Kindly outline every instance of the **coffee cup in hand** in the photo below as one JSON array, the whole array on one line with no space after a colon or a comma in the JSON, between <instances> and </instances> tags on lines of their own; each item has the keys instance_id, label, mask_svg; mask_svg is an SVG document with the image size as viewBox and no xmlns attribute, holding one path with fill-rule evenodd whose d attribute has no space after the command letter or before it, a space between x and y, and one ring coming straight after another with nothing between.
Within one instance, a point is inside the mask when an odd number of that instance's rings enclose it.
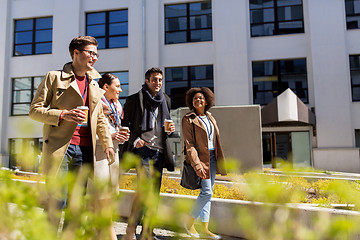
<instances>
[{"instance_id":1,"label":"coffee cup in hand","mask_svg":"<svg viewBox=\"0 0 360 240\"><path fill-rule=\"evenodd\" d=\"M166 119L165 118L164 125L165 132L171 132L171 125L173 124L173 120Z\"/></svg>"}]
</instances>

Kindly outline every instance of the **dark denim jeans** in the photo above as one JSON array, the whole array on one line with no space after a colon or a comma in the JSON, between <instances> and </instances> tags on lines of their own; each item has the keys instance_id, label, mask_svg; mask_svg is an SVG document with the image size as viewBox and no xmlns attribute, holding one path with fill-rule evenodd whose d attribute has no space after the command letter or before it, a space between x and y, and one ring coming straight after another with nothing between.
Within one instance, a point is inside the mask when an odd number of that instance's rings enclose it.
<instances>
[{"instance_id":1,"label":"dark denim jeans","mask_svg":"<svg viewBox=\"0 0 360 240\"><path fill-rule=\"evenodd\" d=\"M61 165L59 171L59 177L67 177L68 173L70 172L76 176L81 168L86 165L91 166L93 161L93 153L92 146L82 146L74 145L70 144L64 157ZM62 189L62 194L63 198L59 200L60 209L64 209L67 204L67 200L72 190L72 185L70 182L66 182ZM86 186L86 182L84 188L84 190Z\"/></svg>"}]
</instances>

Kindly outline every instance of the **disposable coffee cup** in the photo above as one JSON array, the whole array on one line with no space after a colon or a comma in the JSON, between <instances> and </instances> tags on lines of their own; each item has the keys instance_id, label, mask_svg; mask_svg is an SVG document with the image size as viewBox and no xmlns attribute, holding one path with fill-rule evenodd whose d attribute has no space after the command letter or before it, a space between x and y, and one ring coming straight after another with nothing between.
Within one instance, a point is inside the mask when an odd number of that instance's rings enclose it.
<instances>
[{"instance_id":1,"label":"disposable coffee cup","mask_svg":"<svg viewBox=\"0 0 360 240\"><path fill-rule=\"evenodd\" d=\"M85 120L80 124L78 124L78 126L83 127L87 127L88 123L88 112L89 108L86 106L79 106L76 108L82 111L86 114Z\"/></svg>"},{"instance_id":2,"label":"disposable coffee cup","mask_svg":"<svg viewBox=\"0 0 360 240\"><path fill-rule=\"evenodd\" d=\"M120 126L119 128L119 132L130 132L129 128L124 126Z\"/></svg>"},{"instance_id":3,"label":"disposable coffee cup","mask_svg":"<svg viewBox=\"0 0 360 240\"><path fill-rule=\"evenodd\" d=\"M164 124L165 133L166 132L171 132L170 127L173 122L173 120L165 119Z\"/></svg>"}]
</instances>

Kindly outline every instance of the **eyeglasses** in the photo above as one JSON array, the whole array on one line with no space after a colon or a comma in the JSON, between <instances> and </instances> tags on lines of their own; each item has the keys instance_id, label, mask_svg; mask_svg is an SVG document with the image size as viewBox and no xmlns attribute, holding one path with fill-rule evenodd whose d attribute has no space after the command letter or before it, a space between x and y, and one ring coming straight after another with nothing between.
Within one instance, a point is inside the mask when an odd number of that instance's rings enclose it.
<instances>
[{"instance_id":1,"label":"eyeglasses","mask_svg":"<svg viewBox=\"0 0 360 240\"><path fill-rule=\"evenodd\" d=\"M99 54L93 51L89 50L80 50L78 51L83 51L87 52L90 56L94 58L94 57L99 58Z\"/></svg>"}]
</instances>

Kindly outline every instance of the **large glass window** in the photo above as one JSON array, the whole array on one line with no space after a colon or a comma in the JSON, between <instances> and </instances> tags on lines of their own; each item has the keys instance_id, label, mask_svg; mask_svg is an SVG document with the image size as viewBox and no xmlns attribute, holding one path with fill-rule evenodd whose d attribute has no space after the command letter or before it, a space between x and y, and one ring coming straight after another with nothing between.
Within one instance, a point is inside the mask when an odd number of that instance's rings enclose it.
<instances>
[{"instance_id":1,"label":"large glass window","mask_svg":"<svg viewBox=\"0 0 360 240\"><path fill-rule=\"evenodd\" d=\"M352 97L352 101L360 101L360 55L350 55L349 59L350 61L350 69L351 81Z\"/></svg>"},{"instance_id":2,"label":"large glass window","mask_svg":"<svg viewBox=\"0 0 360 240\"><path fill-rule=\"evenodd\" d=\"M14 169L16 168L25 171L33 172L37 172L40 162L41 156L42 142L42 138L14 138L9 140L9 154L10 152L9 161L9 167Z\"/></svg>"},{"instance_id":3,"label":"large glass window","mask_svg":"<svg viewBox=\"0 0 360 240\"><path fill-rule=\"evenodd\" d=\"M208 41L212 41L212 20L211 5L211 1L203 1L201 2L180 4L170 5L165 5L165 43L168 44L180 43L193 42Z\"/></svg>"},{"instance_id":4,"label":"large glass window","mask_svg":"<svg viewBox=\"0 0 360 240\"><path fill-rule=\"evenodd\" d=\"M285 60L252 62L253 82L253 100L254 104L258 104L265 105L272 101L276 97L288 88L290 88L304 103L308 103L308 91L307 76L306 59L297 59L293 60Z\"/></svg>"},{"instance_id":5,"label":"large glass window","mask_svg":"<svg viewBox=\"0 0 360 240\"><path fill-rule=\"evenodd\" d=\"M250 0L250 15L251 35L252 37L277 35L297 33L304 33L303 10L302 0Z\"/></svg>"},{"instance_id":6,"label":"large glass window","mask_svg":"<svg viewBox=\"0 0 360 240\"><path fill-rule=\"evenodd\" d=\"M12 116L21 115L27 115L29 112L31 102L35 94L37 88L41 81L42 81L43 77L26 77L24 78L16 78L12 79L12 97L11 114Z\"/></svg>"},{"instance_id":7,"label":"large glass window","mask_svg":"<svg viewBox=\"0 0 360 240\"><path fill-rule=\"evenodd\" d=\"M92 13L87 13L86 18L86 34L92 36L96 38L98 42L98 49L119 48L128 47L128 9L124 10L108 11Z\"/></svg>"},{"instance_id":8,"label":"large glass window","mask_svg":"<svg viewBox=\"0 0 360 240\"><path fill-rule=\"evenodd\" d=\"M14 43L13 56L29 55L40 54L45 54L52 53L52 41L53 21L53 17L47 17L45 18L37 18L22 20L15 20Z\"/></svg>"},{"instance_id":9,"label":"large glass window","mask_svg":"<svg viewBox=\"0 0 360 240\"><path fill-rule=\"evenodd\" d=\"M360 0L345 0L346 19L347 23L347 29L356 29L360 28Z\"/></svg>"},{"instance_id":10,"label":"large glass window","mask_svg":"<svg viewBox=\"0 0 360 240\"><path fill-rule=\"evenodd\" d=\"M202 66L195 66L177 67L173 67L165 68L165 90L167 94L171 97L171 108L174 109L186 106L185 101L185 95L188 89L195 87L209 87L212 91L214 90L213 69L213 65L206 65Z\"/></svg>"}]
</instances>

